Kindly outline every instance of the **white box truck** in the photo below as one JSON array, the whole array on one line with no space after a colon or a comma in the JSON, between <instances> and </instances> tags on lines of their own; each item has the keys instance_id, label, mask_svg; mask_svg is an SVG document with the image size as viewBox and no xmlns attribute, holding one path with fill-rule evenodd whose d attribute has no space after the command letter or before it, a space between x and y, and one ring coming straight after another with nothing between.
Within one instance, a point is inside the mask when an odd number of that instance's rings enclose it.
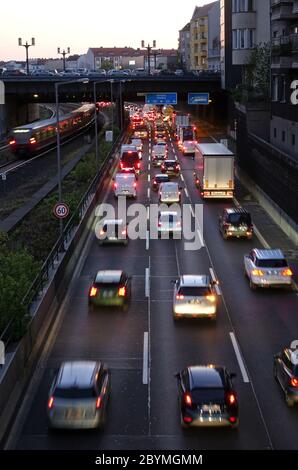
<instances>
[{"instance_id":1,"label":"white box truck","mask_svg":"<svg viewBox=\"0 0 298 470\"><path fill-rule=\"evenodd\" d=\"M234 194L234 154L226 147L222 144L218 143L198 143L196 147L196 154L197 168L194 173L195 179L195 183L199 190L202 198L233 198Z\"/></svg>"}]
</instances>

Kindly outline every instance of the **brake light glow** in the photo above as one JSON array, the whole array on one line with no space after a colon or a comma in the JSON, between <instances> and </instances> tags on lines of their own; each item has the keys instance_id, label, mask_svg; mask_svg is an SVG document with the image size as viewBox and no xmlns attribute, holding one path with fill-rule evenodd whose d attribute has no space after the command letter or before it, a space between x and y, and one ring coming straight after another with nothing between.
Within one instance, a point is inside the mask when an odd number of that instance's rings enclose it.
<instances>
[{"instance_id":1,"label":"brake light glow","mask_svg":"<svg viewBox=\"0 0 298 470\"><path fill-rule=\"evenodd\" d=\"M54 406L54 398L53 396L49 398L48 403L48 409L52 409Z\"/></svg>"},{"instance_id":2,"label":"brake light glow","mask_svg":"<svg viewBox=\"0 0 298 470\"><path fill-rule=\"evenodd\" d=\"M101 404L102 402L101 397L98 397L96 401L96 409L97 409L101 408Z\"/></svg>"},{"instance_id":3,"label":"brake light glow","mask_svg":"<svg viewBox=\"0 0 298 470\"><path fill-rule=\"evenodd\" d=\"M33 137L31 138L30 138L29 142L30 140L30 144L35 144L36 143L36 139Z\"/></svg>"},{"instance_id":4,"label":"brake light glow","mask_svg":"<svg viewBox=\"0 0 298 470\"><path fill-rule=\"evenodd\" d=\"M118 184L116 183L114 183L114 188L115 190L118 186Z\"/></svg>"},{"instance_id":5,"label":"brake light glow","mask_svg":"<svg viewBox=\"0 0 298 470\"><path fill-rule=\"evenodd\" d=\"M135 189L137 187L137 183L135 181L134 186Z\"/></svg>"},{"instance_id":6,"label":"brake light glow","mask_svg":"<svg viewBox=\"0 0 298 470\"><path fill-rule=\"evenodd\" d=\"M186 393L184 396L184 401L187 406L192 406L192 399L190 394Z\"/></svg>"},{"instance_id":7,"label":"brake light glow","mask_svg":"<svg viewBox=\"0 0 298 470\"><path fill-rule=\"evenodd\" d=\"M236 395L232 392L233 393L228 393L227 396L227 401L229 405L235 405L236 403Z\"/></svg>"},{"instance_id":8,"label":"brake light glow","mask_svg":"<svg viewBox=\"0 0 298 470\"><path fill-rule=\"evenodd\" d=\"M236 417L232 416L230 417L229 418L230 423L233 423L231 424L236 423L237 419Z\"/></svg>"},{"instance_id":9,"label":"brake light glow","mask_svg":"<svg viewBox=\"0 0 298 470\"><path fill-rule=\"evenodd\" d=\"M184 299L184 295L178 294L176 296L177 301L178 300L183 300Z\"/></svg>"},{"instance_id":10,"label":"brake light glow","mask_svg":"<svg viewBox=\"0 0 298 470\"><path fill-rule=\"evenodd\" d=\"M97 295L98 289L96 287L92 286L90 290L89 297L95 297Z\"/></svg>"},{"instance_id":11,"label":"brake light glow","mask_svg":"<svg viewBox=\"0 0 298 470\"><path fill-rule=\"evenodd\" d=\"M296 378L291 378L290 381L290 385L295 388L298 388L298 379Z\"/></svg>"},{"instance_id":12,"label":"brake light glow","mask_svg":"<svg viewBox=\"0 0 298 470\"><path fill-rule=\"evenodd\" d=\"M251 273L253 276L257 276L261 277L264 276L264 272L263 271L258 269L254 269L254 271L253 269Z\"/></svg>"},{"instance_id":13,"label":"brake light glow","mask_svg":"<svg viewBox=\"0 0 298 470\"><path fill-rule=\"evenodd\" d=\"M101 230L100 233L101 236L105 234L104 230Z\"/></svg>"},{"instance_id":14,"label":"brake light glow","mask_svg":"<svg viewBox=\"0 0 298 470\"><path fill-rule=\"evenodd\" d=\"M126 294L126 288L124 287L120 287L118 290L118 296L120 297L124 297Z\"/></svg>"},{"instance_id":15,"label":"brake light glow","mask_svg":"<svg viewBox=\"0 0 298 470\"><path fill-rule=\"evenodd\" d=\"M12 145L16 144L16 140L12 140L8 143L11 145Z\"/></svg>"},{"instance_id":16,"label":"brake light glow","mask_svg":"<svg viewBox=\"0 0 298 470\"><path fill-rule=\"evenodd\" d=\"M292 276L293 274L292 270L289 268L287 268L283 270L282 273L283 276Z\"/></svg>"},{"instance_id":17,"label":"brake light glow","mask_svg":"<svg viewBox=\"0 0 298 470\"><path fill-rule=\"evenodd\" d=\"M216 299L215 295L211 294L212 295L206 295L206 299L210 301L210 302L214 302Z\"/></svg>"},{"instance_id":18,"label":"brake light glow","mask_svg":"<svg viewBox=\"0 0 298 470\"><path fill-rule=\"evenodd\" d=\"M184 416L183 419L184 422L187 423L191 423L192 422L192 418L187 416Z\"/></svg>"},{"instance_id":19,"label":"brake light glow","mask_svg":"<svg viewBox=\"0 0 298 470\"><path fill-rule=\"evenodd\" d=\"M121 234L124 235L128 234L127 233L126 229L124 230L122 230Z\"/></svg>"},{"instance_id":20,"label":"brake light glow","mask_svg":"<svg viewBox=\"0 0 298 470\"><path fill-rule=\"evenodd\" d=\"M137 163L137 167L139 170L140 166L140 163Z\"/></svg>"}]
</instances>

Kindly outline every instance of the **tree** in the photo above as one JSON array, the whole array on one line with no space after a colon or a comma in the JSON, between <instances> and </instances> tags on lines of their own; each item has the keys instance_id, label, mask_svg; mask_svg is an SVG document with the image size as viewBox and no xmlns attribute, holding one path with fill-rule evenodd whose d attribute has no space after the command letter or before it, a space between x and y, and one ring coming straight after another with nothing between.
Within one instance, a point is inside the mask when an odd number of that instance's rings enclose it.
<instances>
[{"instance_id":1,"label":"tree","mask_svg":"<svg viewBox=\"0 0 298 470\"><path fill-rule=\"evenodd\" d=\"M270 68L271 52L269 43L264 43L256 46L251 53L249 60L245 68L245 73L244 82L247 89L254 90L254 94L260 95L264 99L268 99L270 92Z\"/></svg>"}]
</instances>

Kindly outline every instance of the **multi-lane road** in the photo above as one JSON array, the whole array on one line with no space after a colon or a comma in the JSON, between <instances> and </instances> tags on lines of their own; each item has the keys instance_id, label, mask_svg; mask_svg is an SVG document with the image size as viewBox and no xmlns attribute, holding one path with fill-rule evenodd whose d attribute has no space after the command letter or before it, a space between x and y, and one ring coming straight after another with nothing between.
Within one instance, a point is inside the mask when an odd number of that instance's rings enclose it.
<instances>
[{"instance_id":1,"label":"multi-lane road","mask_svg":"<svg viewBox=\"0 0 298 470\"><path fill-rule=\"evenodd\" d=\"M252 241L224 241L218 230L218 214L228 202L222 201L204 202L204 247L197 251L184 251L184 240L131 240L127 246L99 246L93 232L74 274L74 279L31 381L7 443L8 448L21 449L231 449L298 449L297 429L298 409L291 409L286 406L283 396L273 377L273 354L298 336L298 298L295 292L275 290L251 291L243 273L243 255L253 247L262 247L255 235ZM48 431L46 413L48 391L55 372L63 360L99 358L111 368L112 391L105 431L52 433ZM181 429L177 401L177 386L174 374L188 364L222 364L238 374L235 383L239 397L240 415L239 429ZM185 320L174 322L172 316L172 280L183 274L209 273L211 267L220 281L219 311L217 321ZM88 289L96 271L103 268L123 269L133 277L132 301L127 312L111 309L88 312ZM169 157L177 156L181 163L182 203L193 204L202 203L192 177L195 161L181 155L168 134ZM151 136L144 146L143 171L138 180L138 202L148 205L157 202L157 195L149 189L151 177L159 171L153 168L150 159L152 143ZM105 202L116 204L112 189L105 195Z\"/></svg>"}]
</instances>

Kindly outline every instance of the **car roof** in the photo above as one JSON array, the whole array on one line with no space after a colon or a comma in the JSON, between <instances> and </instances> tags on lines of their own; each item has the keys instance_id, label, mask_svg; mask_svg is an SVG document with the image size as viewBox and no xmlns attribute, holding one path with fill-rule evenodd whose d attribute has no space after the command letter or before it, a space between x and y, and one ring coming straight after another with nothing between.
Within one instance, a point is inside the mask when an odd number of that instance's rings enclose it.
<instances>
[{"instance_id":1,"label":"car roof","mask_svg":"<svg viewBox=\"0 0 298 470\"><path fill-rule=\"evenodd\" d=\"M195 287L206 287L210 285L210 279L209 275L182 275L180 278L180 286Z\"/></svg>"},{"instance_id":2,"label":"car roof","mask_svg":"<svg viewBox=\"0 0 298 470\"><path fill-rule=\"evenodd\" d=\"M120 280L123 271L119 270L100 270L102 271L98 271L95 278L95 282L98 283L118 283Z\"/></svg>"},{"instance_id":3,"label":"car roof","mask_svg":"<svg viewBox=\"0 0 298 470\"><path fill-rule=\"evenodd\" d=\"M224 384L224 367L219 366L208 365L210 366L192 366L188 367L189 378L190 380L190 389L199 388L223 388Z\"/></svg>"},{"instance_id":4,"label":"car roof","mask_svg":"<svg viewBox=\"0 0 298 470\"><path fill-rule=\"evenodd\" d=\"M225 208L224 210L229 214L235 213L240 214L249 214L249 213L246 209L242 208L232 207L234 208Z\"/></svg>"},{"instance_id":5,"label":"car roof","mask_svg":"<svg viewBox=\"0 0 298 470\"><path fill-rule=\"evenodd\" d=\"M100 365L100 363L93 361L75 361L71 362L66 362L62 364L59 370L57 381L57 386L60 388L69 388L73 387L80 388L86 388L92 385L94 375Z\"/></svg>"},{"instance_id":6,"label":"car roof","mask_svg":"<svg viewBox=\"0 0 298 470\"><path fill-rule=\"evenodd\" d=\"M285 259L285 257L281 249L254 249L255 254L258 259L264 259L262 260L271 259Z\"/></svg>"},{"instance_id":7,"label":"car roof","mask_svg":"<svg viewBox=\"0 0 298 470\"><path fill-rule=\"evenodd\" d=\"M135 174L133 173L124 172L122 173L116 173L115 178L120 179L118 178L125 179L131 179L135 180Z\"/></svg>"}]
</instances>

